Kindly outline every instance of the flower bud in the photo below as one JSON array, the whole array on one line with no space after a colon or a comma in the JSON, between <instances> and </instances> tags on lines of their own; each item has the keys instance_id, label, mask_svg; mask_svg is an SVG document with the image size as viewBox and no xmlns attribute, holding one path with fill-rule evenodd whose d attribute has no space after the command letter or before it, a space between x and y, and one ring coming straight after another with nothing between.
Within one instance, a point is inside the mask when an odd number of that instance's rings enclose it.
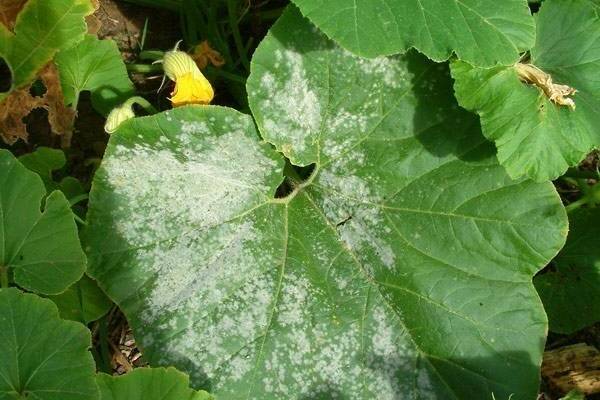
<instances>
[{"instance_id":1,"label":"flower bud","mask_svg":"<svg viewBox=\"0 0 600 400\"><path fill-rule=\"evenodd\" d=\"M106 121L104 128L105 132L109 134L114 133L123 122L130 119L134 118L135 114L131 105L127 102L112 109L109 114Z\"/></svg>"}]
</instances>

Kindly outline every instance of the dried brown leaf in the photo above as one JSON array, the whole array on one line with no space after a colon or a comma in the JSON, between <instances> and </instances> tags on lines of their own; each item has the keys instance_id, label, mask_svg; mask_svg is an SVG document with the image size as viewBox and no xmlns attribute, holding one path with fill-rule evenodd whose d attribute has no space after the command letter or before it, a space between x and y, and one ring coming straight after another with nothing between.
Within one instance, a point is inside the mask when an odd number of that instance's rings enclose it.
<instances>
[{"instance_id":1,"label":"dried brown leaf","mask_svg":"<svg viewBox=\"0 0 600 400\"><path fill-rule=\"evenodd\" d=\"M555 84L552 79L552 77L532 64L517 63L515 67L519 77L523 82L534 85L542 89L549 100L558 105L562 106L566 106L574 110L576 109L575 101L570 97L576 94L577 90L567 85Z\"/></svg>"},{"instance_id":2,"label":"dried brown leaf","mask_svg":"<svg viewBox=\"0 0 600 400\"><path fill-rule=\"evenodd\" d=\"M600 393L600 352L595 348L584 343L580 343L545 352L541 371L543 376L552 387L563 393L567 393L575 389L587 395Z\"/></svg>"},{"instance_id":3,"label":"dried brown leaf","mask_svg":"<svg viewBox=\"0 0 600 400\"><path fill-rule=\"evenodd\" d=\"M88 29L88 34L96 34L101 30L102 24L100 20L96 15L96 13L99 9L100 5L99 0L91 0L92 4L94 8L94 13L89 15L85 17L85 19Z\"/></svg>"},{"instance_id":4,"label":"dried brown leaf","mask_svg":"<svg viewBox=\"0 0 600 400\"><path fill-rule=\"evenodd\" d=\"M39 74L39 78L46 88L44 95L40 97L32 96L30 92L30 87L13 91L0 105L0 136L6 144L12 144L19 140L27 141L28 137L27 128L23 120L33 109L40 108L47 110L49 124L54 134L63 136L63 147L69 147L72 134L75 111L64 104L64 99L57 68L53 63L49 63Z\"/></svg>"},{"instance_id":5,"label":"dried brown leaf","mask_svg":"<svg viewBox=\"0 0 600 400\"><path fill-rule=\"evenodd\" d=\"M26 2L26 0L0 0L0 22L5 25L8 29L12 30L14 27L17 15L21 10Z\"/></svg>"},{"instance_id":6,"label":"dried brown leaf","mask_svg":"<svg viewBox=\"0 0 600 400\"><path fill-rule=\"evenodd\" d=\"M225 61L221 54L217 51L212 48L207 40L205 40L196 46L193 50L191 56L194 60L200 69L204 69L208 64L209 62L216 67L220 67L224 65Z\"/></svg>"}]
</instances>

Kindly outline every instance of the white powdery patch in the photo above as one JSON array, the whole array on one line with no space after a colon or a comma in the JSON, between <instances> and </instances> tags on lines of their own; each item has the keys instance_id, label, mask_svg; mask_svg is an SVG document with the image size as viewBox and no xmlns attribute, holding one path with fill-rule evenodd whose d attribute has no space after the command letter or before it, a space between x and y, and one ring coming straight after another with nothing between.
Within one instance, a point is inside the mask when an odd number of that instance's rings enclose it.
<instances>
[{"instance_id":1,"label":"white powdery patch","mask_svg":"<svg viewBox=\"0 0 600 400\"><path fill-rule=\"evenodd\" d=\"M409 343L403 328L395 322L390 310L386 310L384 305L378 304L371 312L371 324L367 329L371 334L371 343L367 358L367 362L369 366L369 383L371 390L379 390L379 398L394 399L409 397L410 392L414 389L412 383L416 354L413 347Z\"/></svg>"},{"instance_id":2,"label":"white powdery patch","mask_svg":"<svg viewBox=\"0 0 600 400\"><path fill-rule=\"evenodd\" d=\"M231 287L256 269L258 260L250 249L257 238L252 221L217 226L205 232L191 231L172 240L159 243L155 246L141 249L135 254L136 264L144 266L143 275L157 277L147 299L147 307L142 318L148 323L152 323L166 313L181 312L192 314L197 310L201 310L218 304L228 293Z\"/></svg>"},{"instance_id":3,"label":"white powdery patch","mask_svg":"<svg viewBox=\"0 0 600 400\"><path fill-rule=\"evenodd\" d=\"M127 216L115 222L116 232L132 247L139 247L180 234L187 229L213 226L227 220L248 209L255 203L269 195L266 185L267 178L278 165L275 161L267 157L257 141L246 136L239 126L219 137L208 136L205 122L184 122L180 133L174 140L164 136L155 144L136 144L131 147L119 145L103 165L108 177L108 181L117 198L117 215Z\"/></svg>"},{"instance_id":4,"label":"white powdery patch","mask_svg":"<svg viewBox=\"0 0 600 400\"><path fill-rule=\"evenodd\" d=\"M382 214L382 210L377 206L382 200L374 194L365 180L355 175L337 175L327 170L320 173L317 183L328 191L324 193L324 199L321 205L328 219L334 223L345 222L337 227L340 236L347 246L365 261L365 266L371 268L367 255L369 249L375 253L381 263L388 268L393 268L395 264L395 254L391 245L390 238L385 232L385 220ZM331 169L343 172L344 168L334 165Z\"/></svg>"},{"instance_id":5,"label":"white powdery patch","mask_svg":"<svg viewBox=\"0 0 600 400\"><path fill-rule=\"evenodd\" d=\"M364 133L367 129L370 118L370 115L362 113L358 110L353 112L347 110L341 107L333 116L328 119L327 126L328 130L332 132L338 132L342 131L345 136L352 132L354 135ZM327 151L327 147L323 150Z\"/></svg>"},{"instance_id":6,"label":"white powdery patch","mask_svg":"<svg viewBox=\"0 0 600 400\"><path fill-rule=\"evenodd\" d=\"M321 123L321 108L316 92L311 88L303 60L302 55L290 49L276 51L277 71L267 72L261 77L260 86L261 97L260 108L263 112L265 129L270 141L281 147L284 152L302 153L316 139ZM286 77L285 81L274 77Z\"/></svg>"},{"instance_id":7,"label":"white powdery patch","mask_svg":"<svg viewBox=\"0 0 600 400\"><path fill-rule=\"evenodd\" d=\"M192 363L195 371L202 371L214 384L215 389L239 380L247 379L254 367L256 351L267 328L272 309L273 297L276 291L276 276L267 274L255 274L255 276L245 279L243 286L228 294L216 308L208 306L196 308L197 314L174 316L175 324L183 328L180 334L170 338L165 344L165 363L172 363L173 358ZM173 327L167 324L160 329L173 332Z\"/></svg>"},{"instance_id":8,"label":"white powdery patch","mask_svg":"<svg viewBox=\"0 0 600 400\"><path fill-rule=\"evenodd\" d=\"M375 81L381 81L389 89L396 89L407 86L408 81L412 78L408 72L405 62L393 57L380 57L372 59L361 58L353 57L358 64L363 73L373 77Z\"/></svg>"},{"instance_id":9,"label":"white powdery patch","mask_svg":"<svg viewBox=\"0 0 600 400\"><path fill-rule=\"evenodd\" d=\"M393 316L388 314L383 306L377 304L365 317L363 326L360 321L362 310L356 310L357 318L349 323L336 322L335 315L328 314L328 303L322 301L324 294L317 292L309 285L307 280L296 275L286 279L285 285L299 284L297 288L284 289L278 309L282 310L283 318L278 318L265 351L264 371L259 372L262 388L256 388L256 393L267 393L273 398L313 398L326 395L335 397L337 392L342 398L360 393L367 394L381 400L398 400L410 395L413 388L414 364L415 353L408 343L402 328L393 322ZM313 313L316 308L320 310L320 314Z\"/></svg>"}]
</instances>

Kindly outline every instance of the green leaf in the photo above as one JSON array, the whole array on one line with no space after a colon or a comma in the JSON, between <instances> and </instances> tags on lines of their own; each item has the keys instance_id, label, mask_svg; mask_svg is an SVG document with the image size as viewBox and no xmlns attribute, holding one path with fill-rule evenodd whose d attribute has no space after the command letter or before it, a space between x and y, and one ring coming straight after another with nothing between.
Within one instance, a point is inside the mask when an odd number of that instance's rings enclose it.
<instances>
[{"instance_id":1,"label":"green leaf","mask_svg":"<svg viewBox=\"0 0 600 400\"><path fill-rule=\"evenodd\" d=\"M54 171L64 168L66 164L66 158L63 151L61 150L45 147L40 147L33 152L23 155L19 157L19 160L25 167L39 175L44 183L47 191L51 191L57 189L58 187L52 175Z\"/></svg>"},{"instance_id":2,"label":"green leaf","mask_svg":"<svg viewBox=\"0 0 600 400\"><path fill-rule=\"evenodd\" d=\"M577 165L593 148L600 146L600 135L597 128L600 124L600 81L595 77L600 67L600 20L597 7L589 0L549 0L544 2L537 18L537 41L531 52L531 63L552 77L554 83L567 85L579 91L574 97L576 109L554 104L539 87L520 82L515 67L475 68L463 62L453 63L452 68L457 98L462 106L480 114L484 136L496 142L499 160L513 179L526 176L538 181L556 178L565 172L569 166Z\"/></svg>"},{"instance_id":3,"label":"green leaf","mask_svg":"<svg viewBox=\"0 0 600 400\"><path fill-rule=\"evenodd\" d=\"M600 311L597 306L600 302L600 249L597 244L600 236L600 209L578 209L569 214L571 228L568 237L566 245L547 270L535 277L534 282L548 315L550 330L560 333L569 334L600 321Z\"/></svg>"},{"instance_id":4,"label":"green leaf","mask_svg":"<svg viewBox=\"0 0 600 400\"><path fill-rule=\"evenodd\" d=\"M62 294L49 297L58 307L61 318L77 321L86 324L99 319L103 316L110 310L112 303L106 296L98 286L95 281L84 275L81 280L72 285Z\"/></svg>"},{"instance_id":5,"label":"green leaf","mask_svg":"<svg viewBox=\"0 0 600 400\"><path fill-rule=\"evenodd\" d=\"M66 104L76 103L81 91L91 91L93 107L105 116L114 107L133 95L134 90L133 85L129 78L126 68L116 43L112 40L100 40L95 36L87 34L83 41L70 49L64 50L57 54L56 61L60 74L62 87Z\"/></svg>"},{"instance_id":6,"label":"green leaf","mask_svg":"<svg viewBox=\"0 0 600 400\"><path fill-rule=\"evenodd\" d=\"M7 267L13 272L15 282L23 288L45 294L58 294L80 279L84 272L86 260L79 241L77 229L69 203L61 192L55 191L46 196L44 184L38 175L26 169L10 152L0 149L0 266ZM43 213L39 207L45 196Z\"/></svg>"},{"instance_id":7,"label":"green leaf","mask_svg":"<svg viewBox=\"0 0 600 400\"><path fill-rule=\"evenodd\" d=\"M116 377L105 374L99 374L97 378L101 393L100 400L210 400L213 398L209 394L203 391L196 391L189 388L189 377L185 374L173 368L138 368L124 375Z\"/></svg>"},{"instance_id":8,"label":"green leaf","mask_svg":"<svg viewBox=\"0 0 600 400\"><path fill-rule=\"evenodd\" d=\"M531 279L558 251L565 241L568 220L552 184L510 180L480 133L476 119L455 104L447 66L435 64L414 53L397 58L359 59L338 47L292 9L283 16L255 53L248 85L250 104L262 136L298 165L317 164L308 181L291 183L294 190L286 198L272 198L282 178L283 158L258 139L251 118L229 109L205 106L187 107L125 122L112 137L94 181L85 235L92 275L125 312L150 363L175 366L190 373L193 383L224 399L368 399L429 398L452 399L496 398L533 399L537 393L541 358L547 326L546 317Z\"/></svg>"},{"instance_id":9,"label":"green leaf","mask_svg":"<svg viewBox=\"0 0 600 400\"><path fill-rule=\"evenodd\" d=\"M25 294L14 288L0 289L0 387L0 400L32 399L47 400L98 400L98 388L95 381L95 366L93 358L88 350L91 345L91 338L89 330L79 323L59 319L56 306L50 301L31 294Z\"/></svg>"},{"instance_id":10,"label":"green leaf","mask_svg":"<svg viewBox=\"0 0 600 400\"><path fill-rule=\"evenodd\" d=\"M462 60L481 66L491 66L497 63L508 65L516 61L520 53L533 45L535 36L535 25L526 0L447 0L443 1L417 0L292 0L306 16L330 37L355 54L366 57L403 53L412 46L435 61L447 60L453 52Z\"/></svg>"},{"instance_id":11,"label":"green leaf","mask_svg":"<svg viewBox=\"0 0 600 400\"><path fill-rule=\"evenodd\" d=\"M12 73L12 90L19 88L28 84L36 77L38 71L52 59L58 50L68 48L82 40L87 28L84 18L93 12L93 7L89 0L29 0L18 15L13 34L6 29L4 25L0 26L0 57L5 59ZM0 93L0 102L7 94Z\"/></svg>"}]
</instances>

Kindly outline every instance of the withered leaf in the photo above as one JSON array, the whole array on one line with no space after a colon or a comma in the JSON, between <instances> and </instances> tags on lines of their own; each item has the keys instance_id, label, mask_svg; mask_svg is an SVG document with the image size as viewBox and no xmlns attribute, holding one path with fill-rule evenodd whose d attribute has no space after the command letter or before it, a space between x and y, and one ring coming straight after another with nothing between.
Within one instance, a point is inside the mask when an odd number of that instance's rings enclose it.
<instances>
[{"instance_id":1,"label":"withered leaf","mask_svg":"<svg viewBox=\"0 0 600 400\"><path fill-rule=\"evenodd\" d=\"M38 77L45 87L46 91L43 96L37 97L30 94L30 87L14 90L0 105L0 136L4 142L10 145L19 140L27 141L28 137L27 127L23 120L33 109L42 108L48 112L48 119L51 129L54 134L63 136L63 146L68 147L72 134L75 111L64 104L64 98L59 79L58 72L55 65L51 62L41 71Z\"/></svg>"},{"instance_id":2,"label":"withered leaf","mask_svg":"<svg viewBox=\"0 0 600 400\"><path fill-rule=\"evenodd\" d=\"M0 3L0 23L4 24L8 29L12 30L14 27L17 15L21 10L26 2L26 0L2 0Z\"/></svg>"}]
</instances>

